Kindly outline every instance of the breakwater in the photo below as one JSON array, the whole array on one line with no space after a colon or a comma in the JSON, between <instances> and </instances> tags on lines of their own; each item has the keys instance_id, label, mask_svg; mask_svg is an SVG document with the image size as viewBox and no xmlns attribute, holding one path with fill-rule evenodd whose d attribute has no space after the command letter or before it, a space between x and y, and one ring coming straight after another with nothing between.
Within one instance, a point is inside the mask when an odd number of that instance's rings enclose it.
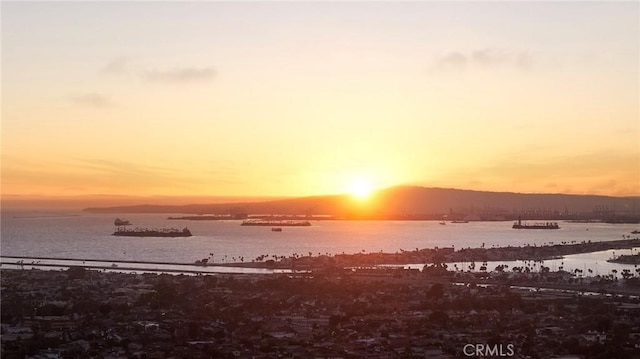
<instances>
[{"instance_id":1,"label":"breakwater","mask_svg":"<svg viewBox=\"0 0 640 359\"><path fill-rule=\"evenodd\" d=\"M545 260L559 258L566 255L578 254L623 249L628 249L640 247L640 238L595 242L588 241L577 243L552 244L539 246L531 245L516 247L472 248L462 249L453 253L452 258L455 261L468 259L488 261L499 260Z\"/></svg>"},{"instance_id":2,"label":"breakwater","mask_svg":"<svg viewBox=\"0 0 640 359\"><path fill-rule=\"evenodd\" d=\"M640 238L597 242L586 241L578 243L550 244L539 246L535 245L515 246L505 246L486 248L469 248L441 247L418 249L411 251L402 250L395 253L370 253L340 254L332 256L326 256L322 255L317 257L306 256L297 258L283 258L280 263L295 267L319 267L328 265L335 266L351 266L389 264L424 263L467 262L475 261L479 262L494 261L539 260L548 260L561 258L567 255L580 254L612 250L630 249L640 247Z\"/></svg>"}]
</instances>

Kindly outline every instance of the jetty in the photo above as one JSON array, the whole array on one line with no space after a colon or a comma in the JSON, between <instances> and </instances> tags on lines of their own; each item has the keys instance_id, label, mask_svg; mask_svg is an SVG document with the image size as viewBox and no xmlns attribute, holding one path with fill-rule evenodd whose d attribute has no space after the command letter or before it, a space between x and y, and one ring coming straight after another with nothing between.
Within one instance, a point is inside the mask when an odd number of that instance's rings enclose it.
<instances>
[{"instance_id":1,"label":"jetty","mask_svg":"<svg viewBox=\"0 0 640 359\"><path fill-rule=\"evenodd\" d=\"M530 245L515 247L477 248L468 248L457 251L451 256L455 261L472 259L475 260L489 260L493 261L512 260L546 260L558 258L569 255L623 249L628 249L640 247L640 238L619 240L593 242L591 241L584 241L579 243L567 244L560 244L544 245L540 246Z\"/></svg>"},{"instance_id":2,"label":"jetty","mask_svg":"<svg viewBox=\"0 0 640 359\"><path fill-rule=\"evenodd\" d=\"M463 248L456 250L452 247L441 247L418 249L407 251L403 250L395 253L370 253L338 254L331 256L322 255L317 257L307 256L296 258L285 258L271 265L277 268L304 268L309 269L327 266L347 267L367 265L421 263L435 263L501 261L532 260L548 260L561 258L568 255L623 249L640 248L640 238L595 242L585 241L579 243L553 244L538 246L532 245L483 248ZM252 266L260 263L243 263L247 266Z\"/></svg>"}]
</instances>

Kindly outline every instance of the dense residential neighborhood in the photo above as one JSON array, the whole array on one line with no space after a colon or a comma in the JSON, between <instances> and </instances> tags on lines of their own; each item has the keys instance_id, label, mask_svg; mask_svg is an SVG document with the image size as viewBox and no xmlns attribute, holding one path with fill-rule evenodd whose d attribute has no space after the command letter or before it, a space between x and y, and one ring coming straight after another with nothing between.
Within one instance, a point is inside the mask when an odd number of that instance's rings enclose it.
<instances>
[{"instance_id":1,"label":"dense residential neighborhood","mask_svg":"<svg viewBox=\"0 0 640 359\"><path fill-rule=\"evenodd\" d=\"M299 275L187 275L112 273L76 267L60 271L2 269L2 358L439 358L462 357L563 358L631 358L640 356L640 287L636 278L590 277L589 282L575 280L573 273L559 272L531 273L496 271L485 273L456 273L431 265L421 271L398 268L325 269Z\"/></svg>"}]
</instances>

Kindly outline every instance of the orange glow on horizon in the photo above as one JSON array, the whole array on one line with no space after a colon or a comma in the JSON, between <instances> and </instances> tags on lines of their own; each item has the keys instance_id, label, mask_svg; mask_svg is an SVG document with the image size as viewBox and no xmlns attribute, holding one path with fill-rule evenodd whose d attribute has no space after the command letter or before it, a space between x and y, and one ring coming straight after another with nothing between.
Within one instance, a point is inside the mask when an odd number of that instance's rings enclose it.
<instances>
[{"instance_id":1,"label":"orange glow on horizon","mask_svg":"<svg viewBox=\"0 0 640 359\"><path fill-rule=\"evenodd\" d=\"M363 199L369 196L372 192L373 188L369 180L362 179L358 179L351 183L350 188L350 193L354 196L358 198Z\"/></svg>"}]
</instances>

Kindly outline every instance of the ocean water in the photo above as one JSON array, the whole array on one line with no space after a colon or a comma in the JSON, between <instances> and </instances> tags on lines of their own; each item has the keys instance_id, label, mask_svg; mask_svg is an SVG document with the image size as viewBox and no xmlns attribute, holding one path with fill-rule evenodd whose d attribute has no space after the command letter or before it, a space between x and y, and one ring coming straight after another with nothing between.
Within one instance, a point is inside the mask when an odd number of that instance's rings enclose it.
<instances>
[{"instance_id":1,"label":"ocean water","mask_svg":"<svg viewBox=\"0 0 640 359\"><path fill-rule=\"evenodd\" d=\"M577 223L560 222L560 230L516 230L511 228L512 222L474 222L459 224L449 223L442 225L437 221L312 221L312 227L283 227L283 232L273 232L270 227L243 227L239 220L201 221L167 220L169 216L178 214L97 214L82 212L67 212L64 216L33 212L5 212L1 215L0 248L1 256L47 257L103 260L142 261L153 261L175 263L192 263L196 260L208 257L213 253L212 262L250 262L262 255L273 256L309 255L369 252L381 252L393 253L405 250L451 246L455 248L478 247L536 245L568 243L572 242L617 240L630 234L640 226L632 224ZM612 264L605 261L615 255L637 253L638 249L601 252L568 256L562 260L546 261L544 265L556 269L561 266L568 270L590 268L597 274L607 274L612 269L634 269L633 265ZM195 236L187 238L144 238L111 236L115 228L113 221L117 216L133 222L131 228L188 227ZM491 270L496 263L488 266Z\"/></svg>"}]
</instances>

